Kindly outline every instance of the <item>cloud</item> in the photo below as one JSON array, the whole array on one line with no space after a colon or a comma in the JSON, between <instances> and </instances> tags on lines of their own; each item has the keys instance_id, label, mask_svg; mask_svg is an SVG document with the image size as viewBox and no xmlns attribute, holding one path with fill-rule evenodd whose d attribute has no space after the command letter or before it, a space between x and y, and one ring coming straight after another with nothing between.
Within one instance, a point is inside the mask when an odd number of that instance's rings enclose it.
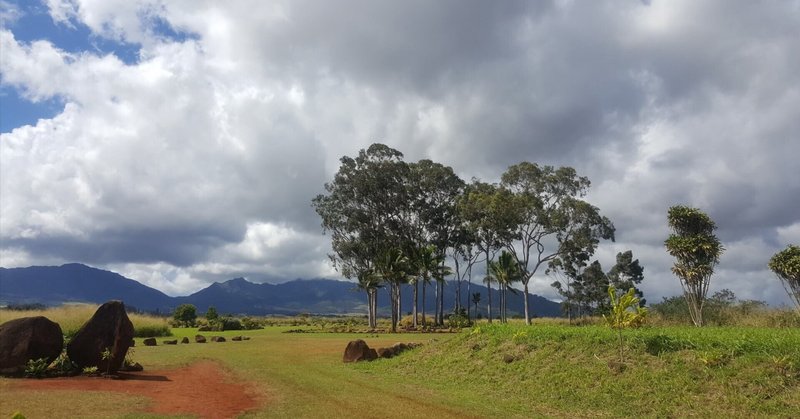
<instances>
[{"instance_id":1,"label":"cloud","mask_svg":"<svg viewBox=\"0 0 800 419\"><path fill-rule=\"evenodd\" d=\"M495 181L506 167L522 160L574 167L593 181L589 199L617 225L617 243L602 245L597 255L609 268L616 252L631 249L645 267L647 293L655 297L681 292L669 269L672 262L664 250L667 207L678 203L701 207L711 215L728 250L711 287L730 288L743 297L782 302L782 290L764 266L769 256L798 238L800 185L794 156L800 155L800 15L797 2L768 4L677 1L630 2L393 2L351 1L332 3L297 1L264 4L192 2L50 0L47 8L58 25L86 25L96 37L139 46L139 60L127 63L114 54L62 51L46 41L20 42L9 29L0 32L2 82L34 102L59 97L67 104L59 115L2 135L0 142L0 257L4 266L57 261L79 261L115 268L170 293L193 292L208 282L241 275L266 282L313 276L334 276L325 256L330 246L309 203L338 168L338 159L379 140L403 151L409 161L427 157L451 166L462 176ZM550 296L552 278L536 277L532 291Z\"/></svg>"}]
</instances>

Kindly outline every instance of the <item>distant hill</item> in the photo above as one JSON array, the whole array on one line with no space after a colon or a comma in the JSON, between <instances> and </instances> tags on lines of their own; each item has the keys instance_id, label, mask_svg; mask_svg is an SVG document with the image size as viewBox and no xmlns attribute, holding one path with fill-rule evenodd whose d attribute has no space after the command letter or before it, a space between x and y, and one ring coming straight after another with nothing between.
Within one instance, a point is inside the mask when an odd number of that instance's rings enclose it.
<instances>
[{"instance_id":1,"label":"distant hill","mask_svg":"<svg viewBox=\"0 0 800 419\"><path fill-rule=\"evenodd\" d=\"M80 264L73 263L60 266L35 266L23 268L0 268L0 302L9 303L42 303L48 305L56 305L66 302L82 302L101 303L114 299L119 299L140 310L168 312L175 306L173 298L159 291L116 273L95 268Z\"/></svg>"},{"instance_id":2,"label":"distant hill","mask_svg":"<svg viewBox=\"0 0 800 419\"><path fill-rule=\"evenodd\" d=\"M68 264L56 267L0 268L0 303L40 303L55 305L65 302L77 302L100 303L113 299L119 299L140 310L167 313L182 303L194 304L201 313L212 305L221 313L260 315L309 313L320 314L349 314L366 312L366 298L364 293L358 291L352 282L323 279L299 279L279 284L256 284L241 278L215 283L189 296L172 297L119 274L79 264ZM532 294L530 300L533 314L540 317L560 317L560 304ZM511 314L521 314L523 310L522 292L509 295L508 309ZM445 291L445 310L450 311L454 305L456 282L448 282ZM488 291L483 285L472 284L471 293L481 292L482 300L478 308L485 317ZM379 313L389 315L388 291L380 290L378 295ZM412 300L411 287L404 287L402 294L402 312L411 312ZM433 287L429 287L425 310L429 313L434 312L435 302ZM462 299L467 300L466 283L462 287ZM493 304L497 306L497 290L493 290Z\"/></svg>"}]
</instances>

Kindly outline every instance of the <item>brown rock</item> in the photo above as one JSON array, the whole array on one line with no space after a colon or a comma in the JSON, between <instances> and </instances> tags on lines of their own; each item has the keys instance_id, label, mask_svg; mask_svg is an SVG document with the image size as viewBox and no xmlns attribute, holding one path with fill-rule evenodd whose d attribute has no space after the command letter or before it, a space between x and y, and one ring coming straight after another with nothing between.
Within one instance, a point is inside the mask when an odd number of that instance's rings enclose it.
<instances>
[{"instance_id":1,"label":"brown rock","mask_svg":"<svg viewBox=\"0 0 800 419\"><path fill-rule=\"evenodd\" d=\"M375 360L378 356L377 352L369 347L364 340L359 339L354 341L349 342L345 350L343 358L343 362L354 362L366 360Z\"/></svg>"},{"instance_id":2,"label":"brown rock","mask_svg":"<svg viewBox=\"0 0 800 419\"><path fill-rule=\"evenodd\" d=\"M504 354L503 358L503 362L507 363L511 363L515 361L516 361L516 357L512 355L508 354Z\"/></svg>"},{"instance_id":3,"label":"brown rock","mask_svg":"<svg viewBox=\"0 0 800 419\"><path fill-rule=\"evenodd\" d=\"M231 338L231 341L242 341L242 336L235 336Z\"/></svg>"},{"instance_id":4,"label":"brown rock","mask_svg":"<svg viewBox=\"0 0 800 419\"><path fill-rule=\"evenodd\" d=\"M165 340L164 339L163 344L168 345L177 345L178 341L177 339L173 340Z\"/></svg>"},{"instance_id":5,"label":"brown rock","mask_svg":"<svg viewBox=\"0 0 800 419\"><path fill-rule=\"evenodd\" d=\"M81 368L96 366L101 372L116 372L122 364L133 337L134 330L131 322L126 313L124 304L120 301L109 301L99 307L92 317L75 335L67 347L67 353L70 359ZM109 359L103 359L102 355L105 350L109 350L111 355Z\"/></svg>"},{"instance_id":6,"label":"brown rock","mask_svg":"<svg viewBox=\"0 0 800 419\"><path fill-rule=\"evenodd\" d=\"M120 367L119 371L130 372L139 372L144 370L142 365L137 362L131 365L124 365Z\"/></svg>"},{"instance_id":7,"label":"brown rock","mask_svg":"<svg viewBox=\"0 0 800 419\"><path fill-rule=\"evenodd\" d=\"M152 338L145 338L142 343L146 346L157 346L157 342L156 339L151 337Z\"/></svg>"},{"instance_id":8,"label":"brown rock","mask_svg":"<svg viewBox=\"0 0 800 419\"><path fill-rule=\"evenodd\" d=\"M206 338L202 335L196 335L195 338L195 342L198 343L206 343Z\"/></svg>"},{"instance_id":9,"label":"brown rock","mask_svg":"<svg viewBox=\"0 0 800 419\"><path fill-rule=\"evenodd\" d=\"M7 374L13 374L23 371L28 360L43 358L50 362L60 355L63 348L63 334L59 325L42 316L15 319L0 325L0 373Z\"/></svg>"},{"instance_id":10,"label":"brown rock","mask_svg":"<svg viewBox=\"0 0 800 419\"><path fill-rule=\"evenodd\" d=\"M394 350L390 347L391 348L378 348L376 351L378 357L381 358L391 358L396 355L395 354Z\"/></svg>"},{"instance_id":11,"label":"brown rock","mask_svg":"<svg viewBox=\"0 0 800 419\"><path fill-rule=\"evenodd\" d=\"M243 340L248 341L246 340L250 340L250 337L248 336L243 336L242 339Z\"/></svg>"},{"instance_id":12,"label":"brown rock","mask_svg":"<svg viewBox=\"0 0 800 419\"><path fill-rule=\"evenodd\" d=\"M183 337L181 340L181 344L189 344L190 342L188 337Z\"/></svg>"},{"instance_id":13,"label":"brown rock","mask_svg":"<svg viewBox=\"0 0 800 419\"><path fill-rule=\"evenodd\" d=\"M212 336L210 340L213 342L225 342L226 340L224 337L220 336Z\"/></svg>"}]
</instances>

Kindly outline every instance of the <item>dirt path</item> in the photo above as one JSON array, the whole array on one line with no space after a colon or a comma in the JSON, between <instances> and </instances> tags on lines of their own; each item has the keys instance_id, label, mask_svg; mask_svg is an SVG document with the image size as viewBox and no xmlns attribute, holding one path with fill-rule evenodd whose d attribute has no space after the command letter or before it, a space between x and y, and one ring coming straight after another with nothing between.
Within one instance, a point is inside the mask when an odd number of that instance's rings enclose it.
<instances>
[{"instance_id":1,"label":"dirt path","mask_svg":"<svg viewBox=\"0 0 800 419\"><path fill-rule=\"evenodd\" d=\"M166 370L119 374L122 379L110 379L94 377L80 377L45 379L39 380L31 379L23 380L22 388L41 390L77 390L114 392L147 397L153 401L147 411L160 414L193 414L203 418L232 418L256 407L260 404L253 386L238 382L216 362L203 360L183 368Z\"/></svg>"}]
</instances>

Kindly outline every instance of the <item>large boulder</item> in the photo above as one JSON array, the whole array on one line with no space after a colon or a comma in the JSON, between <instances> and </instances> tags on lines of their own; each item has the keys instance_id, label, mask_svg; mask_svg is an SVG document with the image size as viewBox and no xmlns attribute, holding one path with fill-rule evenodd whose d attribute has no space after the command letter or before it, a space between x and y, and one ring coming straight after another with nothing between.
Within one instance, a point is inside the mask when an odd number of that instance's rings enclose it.
<instances>
[{"instance_id":1,"label":"large boulder","mask_svg":"<svg viewBox=\"0 0 800 419\"><path fill-rule=\"evenodd\" d=\"M188 337L184 337L182 338L180 343L183 344L188 344L190 343Z\"/></svg>"},{"instance_id":2,"label":"large boulder","mask_svg":"<svg viewBox=\"0 0 800 419\"><path fill-rule=\"evenodd\" d=\"M149 337L151 338L145 338L143 341L143 345L148 346L157 346L157 342L155 338L153 337Z\"/></svg>"},{"instance_id":3,"label":"large boulder","mask_svg":"<svg viewBox=\"0 0 800 419\"><path fill-rule=\"evenodd\" d=\"M376 351L368 346L365 341L359 339L354 341L349 342L345 350L343 358L343 362L371 361L375 359L379 356Z\"/></svg>"},{"instance_id":4,"label":"large boulder","mask_svg":"<svg viewBox=\"0 0 800 419\"><path fill-rule=\"evenodd\" d=\"M9 321L0 325L0 374L15 374L23 371L28 360L46 359L48 363L55 359L61 352L63 348L63 334L59 325L42 316L21 318Z\"/></svg>"},{"instance_id":5,"label":"large boulder","mask_svg":"<svg viewBox=\"0 0 800 419\"><path fill-rule=\"evenodd\" d=\"M202 335L196 335L195 338L195 342L198 343L206 343L206 338Z\"/></svg>"},{"instance_id":6,"label":"large boulder","mask_svg":"<svg viewBox=\"0 0 800 419\"><path fill-rule=\"evenodd\" d=\"M120 301L110 301L100 306L92 317L75 335L67 347L67 353L70 359L82 368L91 367L97 367L100 372L116 372L122 364L133 339L134 329L132 323L126 313L124 304ZM103 354L107 349L111 356L104 359Z\"/></svg>"}]
</instances>

